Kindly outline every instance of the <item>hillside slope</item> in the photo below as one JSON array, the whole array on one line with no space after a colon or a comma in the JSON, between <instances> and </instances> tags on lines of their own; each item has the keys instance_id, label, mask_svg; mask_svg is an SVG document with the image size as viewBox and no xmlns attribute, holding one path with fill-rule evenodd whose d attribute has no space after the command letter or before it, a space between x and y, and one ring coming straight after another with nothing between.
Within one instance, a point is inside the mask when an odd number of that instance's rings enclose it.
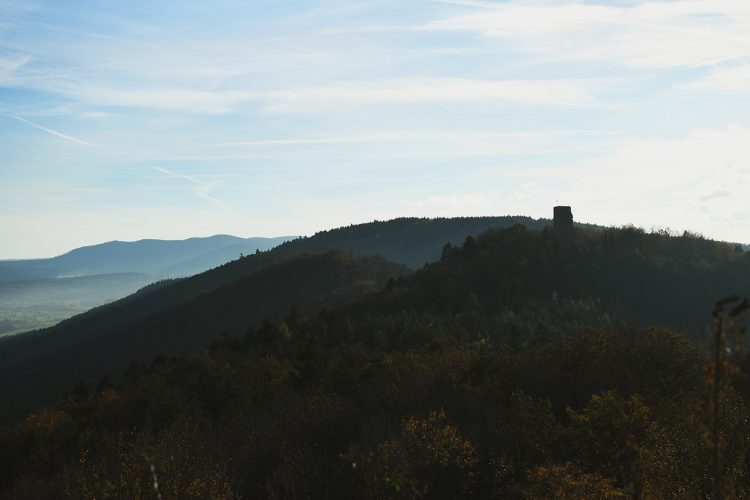
<instances>
[{"instance_id":1,"label":"hillside slope","mask_svg":"<svg viewBox=\"0 0 750 500\"><path fill-rule=\"evenodd\" d=\"M109 344L115 336L127 337L134 332L149 330L154 337L137 350L139 357L152 357L160 352L180 352L180 339L168 334L164 344L159 340L164 332L144 327L161 315L167 315L202 296L250 276L267 267L304 253L321 253L333 250L339 250L368 255L382 255L401 264L413 264L424 259L438 259L445 242L462 242L467 235L476 234L492 227L505 227L522 221L539 230L549 222L525 217L481 217L446 219L398 219L391 221L370 223L321 232L311 237L289 241L269 251L252 254L190 278L163 282L108 305L99 307L47 329L0 339L0 397L44 390L49 397L69 386L49 378L50 370L44 370L44 375L34 379L32 367L52 362L57 366L69 364L87 366L88 357L96 358L98 346ZM25 413L34 404L18 402L20 412L10 406L0 417L0 421L12 413L17 416ZM87 375L110 371L111 365L96 361L97 368L85 371ZM19 380L19 373L30 374L22 389L8 381ZM128 349L113 353L119 362L128 360ZM204 342L223 332L202 331ZM30 400L43 401L42 395L26 395ZM299 288L302 282L288 285Z\"/></svg>"},{"instance_id":2,"label":"hillside slope","mask_svg":"<svg viewBox=\"0 0 750 500\"><path fill-rule=\"evenodd\" d=\"M445 248L442 259L412 276L390 284L389 289L364 301L356 306L362 313L414 310L464 311L468 308L496 311L506 309L517 310L532 302L537 306L565 299L588 300L601 311L641 325L662 324L682 329L696 335L712 323L711 312L714 303L725 296L750 293L750 254L733 244L709 240L691 235L673 236L666 233L647 233L637 228L578 230L572 233L559 233L550 229L535 233L521 225L510 228L489 231L456 247Z\"/></svg>"},{"instance_id":3,"label":"hillside slope","mask_svg":"<svg viewBox=\"0 0 750 500\"><path fill-rule=\"evenodd\" d=\"M401 219L357 225L318 233L311 237L288 241L269 251L249 255L195 276L173 282L135 294L103 307L97 308L47 329L11 341L20 343L35 342L34 338L47 337L60 337L60 333L71 332L79 339L102 336L134 324L148 316L186 302L217 288L234 282L272 264L303 253L320 253L337 250L362 255L379 255L391 261L409 266L424 264L423 258L433 261L439 258L442 247L446 242L459 243L469 235L475 235L493 227L507 227L520 222L537 229L545 227L549 221L543 219L537 220L526 217L480 217L476 218L434 219ZM11 348L0 343L0 363ZM51 345L59 345L55 339L50 338L43 340Z\"/></svg>"},{"instance_id":4,"label":"hillside slope","mask_svg":"<svg viewBox=\"0 0 750 500\"><path fill-rule=\"evenodd\" d=\"M509 498L711 498L716 469L712 467L711 366L705 349L669 328L646 326L655 323L680 324L692 330L705 323L717 298L750 291L750 256L733 245L686 235L678 237L630 228L564 232L516 227L489 231L458 246L444 246L440 261L398 278L400 268L378 258L359 258L340 253L294 257L145 320L125 335L97 339L42 360L54 373L68 375L61 359L85 364L124 351L146 353L161 342L187 352L208 339L230 334L183 358L159 357L148 364L131 364L123 381L102 379L94 391L79 384L59 403L0 435L0 498L50 497L55 492L128 498L148 495L153 490L143 462L154 465L164 497L285 498ZM750 495L748 456L750 425L750 385L746 379L750 358L742 349L723 352L726 370L719 381L721 413L715 428L721 440L719 474L738 499ZM728 335L745 325L748 303L735 298L723 317ZM280 305L291 301L303 307L286 313ZM336 303L336 311L315 311ZM374 291L390 275L384 290ZM39 377L39 369L24 376Z\"/></svg>"},{"instance_id":5,"label":"hillside slope","mask_svg":"<svg viewBox=\"0 0 750 500\"><path fill-rule=\"evenodd\" d=\"M156 355L184 355L222 336L243 334L248 327L265 319L281 319L294 305L304 311L340 306L368 292L381 289L387 280L407 271L403 266L391 263L379 257L358 257L334 252L323 254L297 256L264 269L224 287L219 288L198 298L152 316L132 327L123 326L110 334L93 337L80 337L75 330L59 331L55 335L0 344L0 398L7 402L0 410L0 422L7 422L27 414L40 404L54 400L82 379L93 383L105 373L120 374L130 361L148 361Z\"/></svg>"}]
</instances>

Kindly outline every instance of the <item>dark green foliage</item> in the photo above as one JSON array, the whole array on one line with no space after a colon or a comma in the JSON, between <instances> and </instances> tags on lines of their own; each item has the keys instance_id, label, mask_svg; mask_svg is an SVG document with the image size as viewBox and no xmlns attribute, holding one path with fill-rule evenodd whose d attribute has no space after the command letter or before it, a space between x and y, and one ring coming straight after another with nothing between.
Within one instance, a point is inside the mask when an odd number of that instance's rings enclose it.
<instances>
[{"instance_id":1,"label":"dark green foliage","mask_svg":"<svg viewBox=\"0 0 750 500\"><path fill-rule=\"evenodd\" d=\"M155 465L165 496L350 498L364 496L375 498L511 496L540 480L543 484L532 488L571 487L583 481L590 487L619 492L657 486L641 462L661 449L650 443L665 439L657 430L690 418L702 430L705 424L691 416L700 411L701 355L681 338L665 330L613 329L604 334L563 334L531 344L510 341L511 324L500 316L473 321L463 315L407 313L356 320L326 314L302 317L296 315L291 324L266 322L243 337L227 338L188 358L158 358L149 365L132 365L123 384L102 383L96 392L79 385L56 407L40 413L0 436L4 462L3 490L7 498L53 495L52 491L67 491L69 497L110 494L117 498L146 496L149 486L142 453ZM641 353L658 349L654 355L673 364L641 363L639 378L661 381L668 373L673 383L639 385L623 366ZM561 373L576 373L578 392L559 391ZM612 346L632 346L618 369ZM406 332L391 348L385 339L394 331ZM582 472L549 466L573 462ZM648 398L636 394L648 388Z\"/></svg>"},{"instance_id":2,"label":"dark green foliage","mask_svg":"<svg viewBox=\"0 0 750 500\"><path fill-rule=\"evenodd\" d=\"M411 275L396 277L398 268L377 259L357 259L344 254L300 257L256 274L251 286L231 285L213 292L191 306L168 311L132 338L155 343L166 337L198 343L204 329L233 327L206 348L183 357L161 356L146 364L131 363L124 378L77 386L59 403L0 433L0 498L91 497L148 498L152 491L149 467L153 465L164 498L706 498L712 494L712 449L705 348L667 326L648 326L649 322L700 325L717 297L704 298L735 285L740 293L750 262L731 247L686 236L676 238L629 229L600 232L536 233L516 227L488 233L445 251L441 260ZM741 371L749 362L740 349L727 358L727 377L720 394L719 429L723 498L744 498L750 494L750 407ZM321 288L334 297L361 297L347 305L331 306L315 297ZM258 314L233 325L226 317L261 303ZM372 291L374 281L386 287L371 294L348 293L356 284ZM673 287L690 308L665 293ZM653 305L652 290L666 294Z\"/></svg>"},{"instance_id":3,"label":"dark green foliage","mask_svg":"<svg viewBox=\"0 0 750 500\"><path fill-rule=\"evenodd\" d=\"M93 384L105 373L117 373L124 369L130 360L145 361L159 353L171 356L187 354L204 346L213 339L243 334L249 324L261 322L265 318L282 319L293 304L307 310L342 305L365 293L377 290L390 278L406 271L403 267L376 257L355 257L340 252L295 257L261 270L250 276L205 294L198 300L192 300L158 313L132 327L125 320L114 336L94 329L89 336L81 336L78 331L63 330L40 338L19 338L0 347L0 394L15 401L14 405L0 407L0 419L19 417L43 403L54 399L82 377Z\"/></svg>"},{"instance_id":4,"label":"dark green foliage","mask_svg":"<svg viewBox=\"0 0 750 500\"><path fill-rule=\"evenodd\" d=\"M170 320L201 299L213 300L209 295L242 280L249 279L257 272L288 259L302 255L339 251L368 256L381 255L394 262L415 267L440 258L440 250L446 242L460 243L470 234L477 234L492 227L507 227L519 221L541 230L549 221L523 217L476 217L472 218L434 219L405 218L345 227L290 241L268 251L259 251L192 277L147 287L121 300L91 310L48 329L0 340L0 398L15 400L12 406L0 406L0 423L12 421L32 410L40 403L51 400L83 376L93 381L105 371L115 370L132 359L147 360L160 353L177 354L189 352L224 334L236 334L236 328L244 328L249 322L276 315L273 311L264 312L261 318L250 315L242 319L242 323L231 323L237 312L234 299L227 304L232 310L230 325L213 323L226 319L220 315L210 316L203 304L197 305L195 313L204 319L196 324L191 321L188 326L198 326L189 342L185 343ZM372 288L370 283L351 283L351 288L342 287L336 301L310 300L307 305L320 307L340 304L342 300ZM294 300L278 292L273 310L287 309ZM48 364L51 368L30 378L29 371ZM160 247L160 254L170 254L159 245L165 242L140 242ZM120 252L129 245L112 243L114 250ZM61 378L57 375L63 370L73 378ZM82 250L98 254L99 246ZM293 290L306 282L299 281L288 287ZM137 332L142 338L131 340L132 332ZM239 256L241 250L235 249L233 256ZM49 360L50 353L55 353L55 360ZM272 284L273 289L281 291L281 287ZM202 242L210 243L219 237Z\"/></svg>"},{"instance_id":5,"label":"dark green foliage","mask_svg":"<svg viewBox=\"0 0 750 500\"><path fill-rule=\"evenodd\" d=\"M420 309L461 310L466 308L466 299L475 296L477 305L488 311L509 307L517 309L532 300L546 301L552 298L592 299L597 310L617 315L640 324L665 324L696 332L711 321L710 306L717 298L738 292L747 293L750 281L750 260L745 253L736 252L733 246L689 236L673 237L663 233L646 233L634 228L594 231L578 230L573 233L561 233L548 229L536 234L520 224L511 228L488 231L476 239L467 237L463 247L444 252L443 260L427 267L423 273L405 280L400 286L392 286L386 296L367 303L362 307L387 310L392 300L398 308L406 305Z\"/></svg>"}]
</instances>

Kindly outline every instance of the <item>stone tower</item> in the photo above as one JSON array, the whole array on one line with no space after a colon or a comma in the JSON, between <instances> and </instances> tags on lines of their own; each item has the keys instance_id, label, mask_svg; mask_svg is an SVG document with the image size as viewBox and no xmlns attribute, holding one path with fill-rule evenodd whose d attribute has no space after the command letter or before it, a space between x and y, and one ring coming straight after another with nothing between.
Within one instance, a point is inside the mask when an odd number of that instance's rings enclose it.
<instances>
[{"instance_id":1,"label":"stone tower","mask_svg":"<svg viewBox=\"0 0 750 500\"><path fill-rule=\"evenodd\" d=\"M573 218L572 211L570 206L554 206L554 213L553 228L556 230L572 230L573 226Z\"/></svg>"}]
</instances>

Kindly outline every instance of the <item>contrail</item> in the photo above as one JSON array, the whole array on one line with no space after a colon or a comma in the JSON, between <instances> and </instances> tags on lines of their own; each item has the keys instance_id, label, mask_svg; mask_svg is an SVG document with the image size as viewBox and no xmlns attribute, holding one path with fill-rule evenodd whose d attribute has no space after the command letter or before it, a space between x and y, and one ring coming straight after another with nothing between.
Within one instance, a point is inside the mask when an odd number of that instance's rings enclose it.
<instances>
[{"instance_id":1,"label":"contrail","mask_svg":"<svg viewBox=\"0 0 750 500\"><path fill-rule=\"evenodd\" d=\"M202 182L193 177L173 172L165 168L156 166L155 169L168 175L186 180L198 185L193 191L193 194L197 197L208 200L212 202L221 208L228 211L233 211L224 202L208 194L215 186L211 183Z\"/></svg>"},{"instance_id":2,"label":"contrail","mask_svg":"<svg viewBox=\"0 0 750 500\"><path fill-rule=\"evenodd\" d=\"M5 114L7 116L27 124L35 128L39 129L57 137L65 139L82 145L91 147L92 144L82 140L63 133L52 129L47 128L32 122L22 117L15 115L9 114Z\"/></svg>"},{"instance_id":3,"label":"contrail","mask_svg":"<svg viewBox=\"0 0 750 500\"><path fill-rule=\"evenodd\" d=\"M162 167L157 166L156 169L171 176L181 178L197 184L201 184L202 183L193 177L180 174L171 171Z\"/></svg>"}]
</instances>

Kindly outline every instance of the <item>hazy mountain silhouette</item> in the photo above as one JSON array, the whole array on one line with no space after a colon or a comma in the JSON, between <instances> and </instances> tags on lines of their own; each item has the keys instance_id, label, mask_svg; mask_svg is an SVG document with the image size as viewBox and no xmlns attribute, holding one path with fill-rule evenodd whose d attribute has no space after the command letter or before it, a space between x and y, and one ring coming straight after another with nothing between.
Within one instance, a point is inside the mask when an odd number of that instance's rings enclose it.
<instances>
[{"instance_id":1,"label":"hazy mountain silhouette","mask_svg":"<svg viewBox=\"0 0 750 500\"><path fill-rule=\"evenodd\" d=\"M54 325L62 320L133 293L151 283L165 278L189 276L212 268L237 258L242 254L271 248L291 237L245 239L226 235L218 235L205 238L192 238L185 240L142 240L134 242L116 241L79 248L50 259L0 261L0 336Z\"/></svg>"},{"instance_id":2,"label":"hazy mountain silhouette","mask_svg":"<svg viewBox=\"0 0 750 500\"><path fill-rule=\"evenodd\" d=\"M142 273L160 276L184 276L204 271L238 257L240 253L268 249L294 237L260 238L242 238L226 235L216 235L210 237L175 240L146 239L132 242L114 241L75 249L59 256L47 259L0 261L0 282L18 281L32 279L53 278L115 273Z\"/></svg>"}]
</instances>

